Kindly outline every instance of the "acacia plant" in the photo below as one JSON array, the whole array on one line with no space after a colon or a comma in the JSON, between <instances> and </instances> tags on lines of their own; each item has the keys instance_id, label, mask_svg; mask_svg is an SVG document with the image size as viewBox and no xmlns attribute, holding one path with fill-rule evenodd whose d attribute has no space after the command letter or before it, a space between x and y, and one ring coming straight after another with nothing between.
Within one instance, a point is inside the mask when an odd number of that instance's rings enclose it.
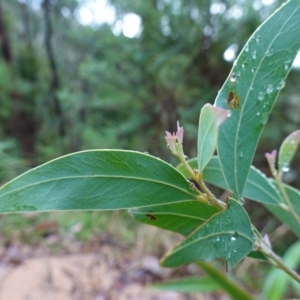
<instances>
[{"instance_id":1,"label":"acacia plant","mask_svg":"<svg viewBox=\"0 0 300 300\"><path fill-rule=\"evenodd\" d=\"M137 221L179 233L186 238L162 258L161 265L168 267L177 267L184 264L196 262L209 274L222 281L213 268L205 262L220 259L224 260L229 270L247 256L268 261L287 274L291 280L300 284L300 276L286 263L274 253L267 236L262 237L256 228L252 225L249 217L243 206L245 198L261 203L300 238L300 191L282 182L282 173L286 172L300 140L300 131L296 131L287 137L280 148L278 158L276 149L266 155L273 178L268 178L257 169L251 165L259 139L279 92L283 87L293 61L300 47L300 0L289 0L259 27L250 38L234 63L231 72L217 96L214 105L206 104L201 111L199 120L198 143L198 153L195 159L187 159L184 153L183 129L178 122L176 134L166 133L167 146L180 163L176 168L156 157L142 152L118 150L94 150L78 152L58 158L31 170L0 187L0 213L39 211L76 210L105 210L130 209L132 215ZM253 299L247 293L228 282L222 286L234 299ZM206 182L230 191L230 196L224 203L207 188ZM216 149L219 156L213 156Z\"/></svg>"}]
</instances>

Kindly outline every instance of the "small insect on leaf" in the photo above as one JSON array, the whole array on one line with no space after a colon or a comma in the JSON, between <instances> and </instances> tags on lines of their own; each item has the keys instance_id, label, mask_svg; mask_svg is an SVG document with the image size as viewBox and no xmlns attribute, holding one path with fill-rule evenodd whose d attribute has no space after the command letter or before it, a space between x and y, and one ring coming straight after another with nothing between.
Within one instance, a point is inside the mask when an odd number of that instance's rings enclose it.
<instances>
[{"instance_id":1,"label":"small insect on leaf","mask_svg":"<svg viewBox=\"0 0 300 300\"><path fill-rule=\"evenodd\" d=\"M227 98L227 106L230 108L238 109L240 104L240 100L236 94L232 91L231 90Z\"/></svg>"},{"instance_id":2,"label":"small insect on leaf","mask_svg":"<svg viewBox=\"0 0 300 300\"><path fill-rule=\"evenodd\" d=\"M157 220L157 219L153 214L147 213L146 216L152 220Z\"/></svg>"}]
</instances>

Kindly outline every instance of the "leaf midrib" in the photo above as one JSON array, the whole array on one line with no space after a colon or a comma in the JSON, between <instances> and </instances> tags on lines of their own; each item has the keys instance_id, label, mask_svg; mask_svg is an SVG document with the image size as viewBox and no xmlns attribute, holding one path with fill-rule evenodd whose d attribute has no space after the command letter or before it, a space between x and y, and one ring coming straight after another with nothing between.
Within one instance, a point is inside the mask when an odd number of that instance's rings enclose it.
<instances>
[{"instance_id":1,"label":"leaf midrib","mask_svg":"<svg viewBox=\"0 0 300 300\"><path fill-rule=\"evenodd\" d=\"M155 183L168 186L184 192L189 195L194 197L194 199L196 195L192 193L190 193L186 190L182 188L180 188L176 185L170 184L166 182L162 181L159 181L151 179L129 176L123 177L125 176L108 175L110 176L104 175L90 175L88 176L74 176L62 177L48 180L40 181L37 183L30 184L17 189L11 190L8 192L0 195L0 199L14 192L20 191L27 188L41 184L48 183L56 181L72 179L97 178L110 178L135 180L146 181ZM5 187L5 184L0 190Z\"/></svg>"}]
</instances>

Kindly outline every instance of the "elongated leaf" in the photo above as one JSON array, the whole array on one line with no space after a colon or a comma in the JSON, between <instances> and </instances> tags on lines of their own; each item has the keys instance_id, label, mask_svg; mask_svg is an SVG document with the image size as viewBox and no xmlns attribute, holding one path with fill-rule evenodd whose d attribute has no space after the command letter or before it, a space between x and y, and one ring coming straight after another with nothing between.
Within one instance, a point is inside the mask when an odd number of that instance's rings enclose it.
<instances>
[{"instance_id":1,"label":"elongated leaf","mask_svg":"<svg viewBox=\"0 0 300 300\"><path fill-rule=\"evenodd\" d=\"M222 108L231 108L232 115L219 130L218 151L222 168L228 188L233 194L234 198L239 199L242 195L255 150L262 131L279 92L282 88L293 61L300 47L300 0L291 0L286 3L259 27L251 37L240 54L234 65L230 74L216 98L215 105Z\"/></svg>"},{"instance_id":2,"label":"elongated leaf","mask_svg":"<svg viewBox=\"0 0 300 300\"><path fill-rule=\"evenodd\" d=\"M300 225L293 215L278 205L265 205L265 207L275 215L278 219L287 224L294 233L300 238ZM284 187L289 198L294 211L300 216L300 191L294 188L284 184ZM285 204L283 198L281 201L282 204ZM273 180L270 181L274 182Z\"/></svg>"},{"instance_id":3,"label":"elongated leaf","mask_svg":"<svg viewBox=\"0 0 300 300\"><path fill-rule=\"evenodd\" d=\"M167 204L153 207L149 207L137 209L131 211L133 216L137 221L158 227L182 234L183 236L187 236L193 231L200 225L208 219L214 214L218 212L218 208L204 204L198 201L190 201L188 202Z\"/></svg>"},{"instance_id":4,"label":"elongated leaf","mask_svg":"<svg viewBox=\"0 0 300 300\"><path fill-rule=\"evenodd\" d=\"M154 226L174 232L178 233L184 236L187 236L193 232L197 228L207 220L215 214L219 212L217 208L212 206L209 206L198 201L189 201L191 202L175 203L143 208L135 209L131 210L131 214L134 219L142 223ZM252 258L263 260L266 260L265 256L260 252L258 251L253 251L246 255Z\"/></svg>"},{"instance_id":5,"label":"elongated leaf","mask_svg":"<svg viewBox=\"0 0 300 300\"><path fill-rule=\"evenodd\" d=\"M300 139L300 130L297 130L290 134L283 142L280 148L278 158L278 168L280 172L285 172L289 170L290 168L290 163L296 152L299 145Z\"/></svg>"},{"instance_id":6,"label":"elongated leaf","mask_svg":"<svg viewBox=\"0 0 300 300\"><path fill-rule=\"evenodd\" d=\"M198 228L180 244L170 251L166 255L161 262L164 267L176 267L185 264L198 261L210 261L218 259L224 259L227 263L229 270L252 250L254 239L254 235L251 228L251 224L247 214L241 205L235 199L229 199L229 205L225 210L215 215L210 219Z\"/></svg>"},{"instance_id":7,"label":"elongated leaf","mask_svg":"<svg viewBox=\"0 0 300 300\"><path fill-rule=\"evenodd\" d=\"M221 124L227 119L228 115L228 111L217 107L213 107L210 103L204 105L201 111L199 119L198 140L198 170L200 174L210 160L214 153L216 149L218 136L218 129Z\"/></svg>"},{"instance_id":8,"label":"elongated leaf","mask_svg":"<svg viewBox=\"0 0 300 300\"><path fill-rule=\"evenodd\" d=\"M288 225L295 234L300 237L300 226L296 219L290 213L283 209L282 205L285 205L284 201L277 189L273 179L267 177L253 166L251 167L243 194L244 197L261 203L280 220ZM203 172L203 177L205 181L222 188L226 190L226 183L217 157L213 157ZM288 196L295 211L300 215L300 191L294 188L284 184ZM190 167L194 168L197 164L197 158L189 160ZM185 175L188 175L184 168L180 164L177 168Z\"/></svg>"},{"instance_id":9,"label":"elongated leaf","mask_svg":"<svg viewBox=\"0 0 300 300\"><path fill-rule=\"evenodd\" d=\"M281 270L274 268L268 275L263 288L263 299L281 300L286 290L289 283L294 280ZM296 269L300 264L300 240L298 242L292 245L284 255L283 260L288 267L292 269ZM295 283L298 285L299 287L299 283Z\"/></svg>"},{"instance_id":10,"label":"elongated leaf","mask_svg":"<svg viewBox=\"0 0 300 300\"><path fill-rule=\"evenodd\" d=\"M220 289L220 288L216 282L211 278L202 276L203 277L185 277L171 280L163 282L153 284L149 286L151 288L158 289L158 290L184 292L188 293L195 292L205 292L216 291Z\"/></svg>"},{"instance_id":11,"label":"elongated leaf","mask_svg":"<svg viewBox=\"0 0 300 300\"><path fill-rule=\"evenodd\" d=\"M93 150L80 152L59 158L27 172L8 183L0 188L0 212L40 211L59 210L107 210L151 206L162 204L190 201L196 198L196 193L191 188L187 180L175 169L170 165L157 158L139 152L115 150Z\"/></svg>"},{"instance_id":12,"label":"elongated leaf","mask_svg":"<svg viewBox=\"0 0 300 300\"><path fill-rule=\"evenodd\" d=\"M212 265L205 262L199 262L197 263L202 269L202 270L206 272L225 292L231 296L231 299L235 300L239 300L243 299L244 300L254 300L247 292L241 289L238 285L233 282L229 281L227 277L214 267Z\"/></svg>"}]
</instances>

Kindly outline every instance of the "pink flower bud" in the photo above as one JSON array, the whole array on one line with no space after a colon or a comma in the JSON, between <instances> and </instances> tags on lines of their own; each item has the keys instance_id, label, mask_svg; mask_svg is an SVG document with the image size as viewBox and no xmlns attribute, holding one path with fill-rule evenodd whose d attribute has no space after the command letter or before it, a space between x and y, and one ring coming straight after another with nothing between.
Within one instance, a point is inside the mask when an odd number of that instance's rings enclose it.
<instances>
[{"instance_id":1,"label":"pink flower bud","mask_svg":"<svg viewBox=\"0 0 300 300\"><path fill-rule=\"evenodd\" d=\"M270 165L274 166L275 165L275 161L277 156L277 150L274 150L270 153L265 153L265 156L269 164Z\"/></svg>"},{"instance_id":2,"label":"pink flower bud","mask_svg":"<svg viewBox=\"0 0 300 300\"><path fill-rule=\"evenodd\" d=\"M176 136L171 134L170 132L166 131L166 135L165 137L167 144L169 148L172 153L176 153L176 144L175 146L176 140Z\"/></svg>"},{"instance_id":3,"label":"pink flower bud","mask_svg":"<svg viewBox=\"0 0 300 300\"><path fill-rule=\"evenodd\" d=\"M177 123L177 128L176 137L178 141L178 142L182 144L183 140L184 130L182 126L181 128L178 120Z\"/></svg>"}]
</instances>

